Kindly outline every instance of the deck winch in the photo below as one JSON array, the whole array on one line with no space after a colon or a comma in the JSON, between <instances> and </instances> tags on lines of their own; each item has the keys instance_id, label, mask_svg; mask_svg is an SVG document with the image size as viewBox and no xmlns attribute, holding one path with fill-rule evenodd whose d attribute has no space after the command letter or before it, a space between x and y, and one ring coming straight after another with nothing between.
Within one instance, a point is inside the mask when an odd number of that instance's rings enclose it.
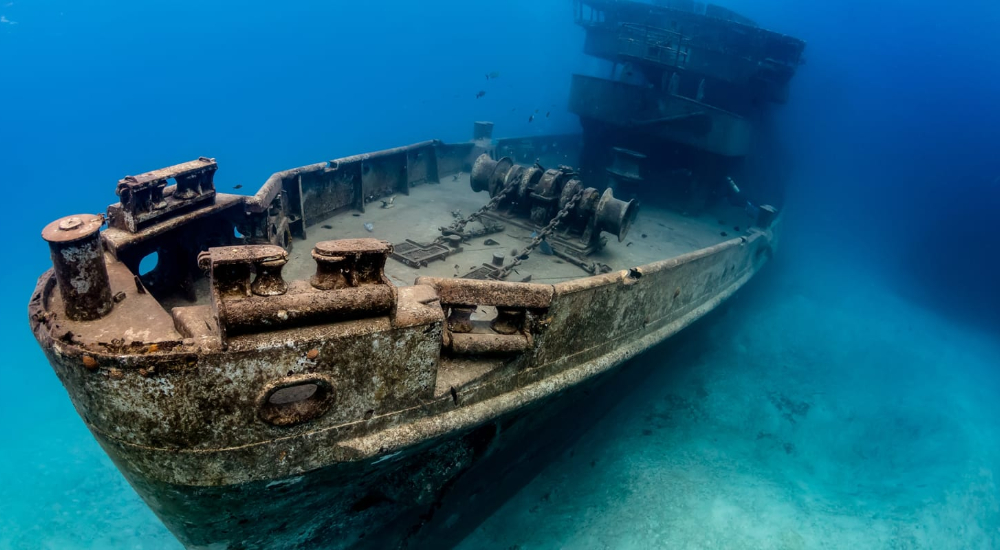
<instances>
[{"instance_id":1,"label":"deck winch","mask_svg":"<svg viewBox=\"0 0 1000 550\"><path fill-rule=\"evenodd\" d=\"M532 166L517 165L508 156L495 161L484 153L476 160L471 173L471 186L476 192L487 190L491 197L504 194L495 211L485 214L532 230L543 226L578 195L579 199L561 225L560 232L552 238L552 244L566 249L573 256L584 257L603 247L607 243L601 234L605 232L615 235L620 242L624 240L637 214L638 206L634 199L627 202L614 198L611 188L602 192L594 188L584 186L573 169L563 166L553 169L546 169L537 163ZM531 222L527 225L524 218Z\"/></svg>"}]
</instances>

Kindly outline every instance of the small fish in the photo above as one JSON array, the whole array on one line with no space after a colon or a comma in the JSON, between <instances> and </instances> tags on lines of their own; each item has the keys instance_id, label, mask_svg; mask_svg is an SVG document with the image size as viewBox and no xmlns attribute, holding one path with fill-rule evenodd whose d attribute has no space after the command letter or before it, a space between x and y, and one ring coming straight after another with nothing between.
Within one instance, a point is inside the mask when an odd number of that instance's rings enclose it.
<instances>
[{"instance_id":1,"label":"small fish","mask_svg":"<svg viewBox=\"0 0 1000 550\"><path fill-rule=\"evenodd\" d=\"M724 232L720 232L720 235L723 237L727 237L728 235L728 233Z\"/></svg>"},{"instance_id":2,"label":"small fish","mask_svg":"<svg viewBox=\"0 0 1000 550\"><path fill-rule=\"evenodd\" d=\"M626 247L630 246L634 243L630 241L628 243L627 241Z\"/></svg>"},{"instance_id":3,"label":"small fish","mask_svg":"<svg viewBox=\"0 0 1000 550\"><path fill-rule=\"evenodd\" d=\"M734 230L738 232L740 231L740 226L734 226Z\"/></svg>"},{"instance_id":4,"label":"small fish","mask_svg":"<svg viewBox=\"0 0 1000 550\"><path fill-rule=\"evenodd\" d=\"M381 208L385 209L392 208L394 205L394 196L390 196L388 200L385 200L381 201L382 205Z\"/></svg>"},{"instance_id":5,"label":"small fish","mask_svg":"<svg viewBox=\"0 0 1000 550\"><path fill-rule=\"evenodd\" d=\"M364 227L367 231L372 232L374 231L374 227L373 223L369 222L365 222L367 223L364 223Z\"/></svg>"},{"instance_id":6,"label":"small fish","mask_svg":"<svg viewBox=\"0 0 1000 550\"><path fill-rule=\"evenodd\" d=\"M498 245L500 244L496 241L492 239L487 239L484 241L484 245L489 246L493 246Z\"/></svg>"},{"instance_id":7,"label":"small fish","mask_svg":"<svg viewBox=\"0 0 1000 550\"><path fill-rule=\"evenodd\" d=\"M486 95L486 91L480 90L476 95L476 99L478 99L483 97Z\"/></svg>"},{"instance_id":8,"label":"small fish","mask_svg":"<svg viewBox=\"0 0 1000 550\"><path fill-rule=\"evenodd\" d=\"M333 229L333 227L331 225L325 224L321 226L321 227L325 229Z\"/></svg>"},{"instance_id":9,"label":"small fish","mask_svg":"<svg viewBox=\"0 0 1000 550\"><path fill-rule=\"evenodd\" d=\"M531 123L533 121L534 117L534 115L530 115L528 119L528 123Z\"/></svg>"},{"instance_id":10,"label":"small fish","mask_svg":"<svg viewBox=\"0 0 1000 550\"><path fill-rule=\"evenodd\" d=\"M550 111L547 111L545 115L545 116L547 119L550 115Z\"/></svg>"},{"instance_id":11,"label":"small fish","mask_svg":"<svg viewBox=\"0 0 1000 550\"><path fill-rule=\"evenodd\" d=\"M536 108L534 112L537 114L539 111L540 110Z\"/></svg>"},{"instance_id":12,"label":"small fish","mask_svg":"<svg viewBox=\"0 0 1000 550\"><path fill-rule=\"evenodd\" d=\"M356 217L360 217L360 214L358 213L352 213L352 216Z\"/></svg>"},{"instance_id":13,"label":"small fish","mask_svg":"<svg viewBox=\"0 0 1000 550\"><path fill-rule=\"evenodd\" d=\"M458 175L454 175L452 181L458 181L459 178Z\"/></svg>"},{"instance_id":14,"label":"small fish","mask_svg":"<svg viewBox=\"0 0 1000 550\"><path fill-rule=\"evenodd\" d=\"M494 71L486 74L486 78L487 80L494 79L498 78L500 76L500 72L498 71Z\"/></svg>"},{"instance_id":15,"label":"small fish","mask_svg":"<svg viewBox=\"0 0 1000 550\"><path fill-rule=\"evenodd\" d=\"M643 238L647 238L647 234L646 233L642 233L641 236Z\"/></svg>"},{"instance_id":16,"label":"small fish","mask_svg":"<svg viewBox=\"0 0 1000 550\"><path fill-rule=\"evenodd\" d=\"M236 184L238 185L234 185L233 188L235 190L241 189L243 186L240 184Z\"/></svg>"}]
</instances>

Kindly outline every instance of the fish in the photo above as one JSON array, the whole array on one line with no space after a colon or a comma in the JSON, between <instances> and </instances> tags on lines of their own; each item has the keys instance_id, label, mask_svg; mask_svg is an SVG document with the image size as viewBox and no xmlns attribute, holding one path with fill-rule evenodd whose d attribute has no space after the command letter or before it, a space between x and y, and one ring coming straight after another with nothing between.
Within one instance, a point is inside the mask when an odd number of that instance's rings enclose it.
<instances>
[{"instance_id":1,"label":"fish","mask_svg":"<svg viewBox=\"0 0 1000 550\"><path fill-rule=\"evenodd\" d=\"M482 90L480 90L476 95L476 99L478 99L483 97L486 95L486 91Z\"/></svg>"},{"instance_id":2,"label":"fish","mask_svg":"<svg viewBox=\"0 0 1000 550\"><path fill-rule=\"evenodd\" d=\"M332 226L328 224L324 224L324 225L320 226L325 229L333 229L333 227Z\"/></svg>"},{"instance_id":3,"label":"fish","mask_svg":"<svg viewBox=\"0 0 1000 550\"><path fill-rule=\"evenodd\" d=\"M394 207L394 196L390 196L388 200L385 200L381 201L382 204L381 208L385 209Z\"/></svg>"},{"instance_id":4,"label":"fish","mask_svg":"<svg viewBox=\"0 0 1000 550\"><path fill-rule=\"evenodd\" d=\"M545 116L547 119L550 115L550 111L547 111L545 115Z\"/></svg>"},{"instance_id":5,"label":"fish","mask_svg":"<svg viewBox=\"0 0 1000 550\"><path fill-rule=\"evenodd\" d=\"M537 114L539 111L540 110L536 108L534 112Z\"/></svg>"},{"instance_id":6,"label":"fish","mask_svg":"<svg viewBox=\"0 0 1000 550\"><path fill-rule=\"evenodd\" d=\"M500 76L500 72L498 71L494 71L486 74L486 78L487 80L494 79L498 78Z\"/></svg>"},{"instance_id":7,"label":"fish","mask_svg":"<svg viewBox=\"0 0 1000 550\"><path fill-rule=\"evenodd\" d=\"M729 235L725 232L720 232L720 234L722 237L726 237Z\"/></svg>"},{"instance_id":8,"label":"fish","mask_svg":"<svg viewBox=\"0 0 1000 550\"><path fill-rule=\"evenodd\" d=\"M528 123L531 123L533 121L534 117L533 115L530 115L528 119Z\"/></svg>"},{"instance_id":9,"label":"fish","mask_svg":"<svg viewBox=\"0 0 1000 550\"><path fill-rule=\"evenodd\" d=\"M236 184L238 185L234 185L233 188L234 190L238 190L242 188L243 187L242 184Z\"/></svg>"}]
</instances>

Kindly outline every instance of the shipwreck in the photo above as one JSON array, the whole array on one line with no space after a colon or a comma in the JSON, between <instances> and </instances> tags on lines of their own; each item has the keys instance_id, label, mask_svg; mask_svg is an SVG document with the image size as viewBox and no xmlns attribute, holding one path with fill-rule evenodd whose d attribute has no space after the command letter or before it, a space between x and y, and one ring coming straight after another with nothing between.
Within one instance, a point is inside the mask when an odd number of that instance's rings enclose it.
<instances>
[{"instance_id":1,"label":"shipwreck","mask_svg":"<svg viewBox=\"0 0 1000 550\"><path fill-rule=\"evenodd\" d=\"M805 45L716 6L682 2L655 5L611 0L585 0L575 3L576 22L586 29L585 52L609 61L606 77L574 75L568 108L580 117L583 134L494 139L492 123L476 122L468 143L430 141L327 161L275 173L252 195L225 194L215 188L216 160L206 157L118 180L117 201L103 214L79 214L55 220L41 232L51 250L52 268L41 276L28 304L31 329L85 424L135 489L182 543L190 548L374 548L438 546L461 506L434 517L448 496L487 493L502 469L489 460L536 436L532 428L613 373L623 362L685 328L737 292L774 254L780 217L777 208L758 202L752 170L745 169L766 104L783 101Z\"/></svg>"}]
</instances>

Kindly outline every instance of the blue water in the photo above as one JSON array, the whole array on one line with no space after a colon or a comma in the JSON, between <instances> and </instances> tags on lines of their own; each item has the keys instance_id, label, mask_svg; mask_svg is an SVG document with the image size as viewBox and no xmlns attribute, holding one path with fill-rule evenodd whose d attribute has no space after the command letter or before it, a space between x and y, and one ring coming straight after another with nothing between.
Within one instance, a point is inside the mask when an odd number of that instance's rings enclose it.
<instances>
[{"instance_id":1,"label":"blue water","mask_svg":"<svg viewBox=\"0 0 1000 550\"><path fill-rule=\"evenodd\" d=\"M995 42L1000 6L977 0L960 5L896 0L735 0L721 2L770 28L805 39L807 61L793 81L790 103L773 113L772 124L782 139L773 161L788 184L783 241L774 262L719 315L667 352L639 359L661 363L648 381L469 537L461 548L1000 548L1000 503L995 475L1000 475L1000 300L997 214L1000 210L1000 56ZM275 170L426 139L465 140L473 120L493 120L503 136L577 131L579 123L565 108L570 73L594 71L599 65L580 54L583 32L572 25L569 0L382 2L89 2L0 0L0 177L7 205L2 304L5 356L0 366L0 548L179 548L90 437L28 331L24 310L35 280L49 263L40 228L63 214L104 211L118 178L205 154L218 158L220 190L238 184L253 189ZM553 114L527 121L534 108Z\"/></svg>"}]
</instances>

